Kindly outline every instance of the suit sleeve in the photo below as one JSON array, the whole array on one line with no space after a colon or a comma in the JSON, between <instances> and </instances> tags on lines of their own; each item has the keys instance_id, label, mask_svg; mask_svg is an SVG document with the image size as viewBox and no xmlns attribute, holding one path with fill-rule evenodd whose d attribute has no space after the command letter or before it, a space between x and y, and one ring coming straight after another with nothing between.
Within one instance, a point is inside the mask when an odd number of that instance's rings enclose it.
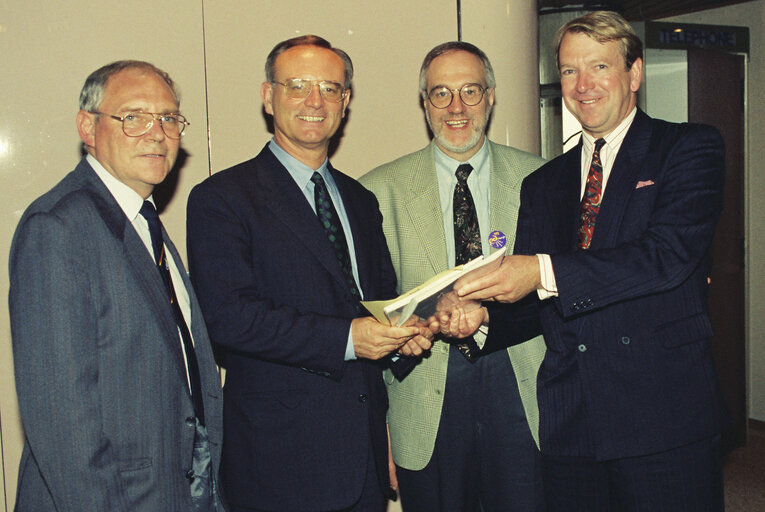
<instances>
[{"instance_id":1,"label":"suit sleeve","mask_svg":"<svg viewBox=\"0 0 765 512\"><path fill-rule=\"evenodd\" d=\"M703 261L710 246L722 206L722 192L724 177L724 146L718 132L710 127L691 125L668 152L653 186L658 187L652 208L644 213L647 219L644 229L636 229L642 219L623 219L621 230L634 229L634 237L623 236L622 241L613 247L575 251L551 256L559 297L555 300L564 317L569 317L622 301L672 289L685 281Z\"/></svg>"},{"instance_id":2,"label":"suit sleeve","mask_svg":"<svg viewBox=\"0 0 765 512\"><path fill-rule=\"evenodd\" d=\"M242 218L233 201L229 201L219 189L198 187L189 194L187 224L189 263L192 279L212 341L231 350L271 362L288 365L326 374L336 379L341 379L351 319L303 311L292 305L274 298L271 285L267 285L258 277L258 257L281 258L283 279L288 279L291 266L300 264L301 255L278 253L278 241L274 241L273 251L268 253L259 247L253 247L252 229L257 229L257 221ZM313 289L304 293L315 293Z\"/></svg>"},{"instance_id":3,"label":"suit sleeve","mask_svg":"<svg viewBox=\"0 0 765 512\"><path fill-rule=\"evenodd\" d=\"M75 512L90 510L128 511L122 492L114 451L108 439L103 436L97 339L96 312L89 298L92 293L87 267L78 255L84 243L64 224L51 214L36 214L22 221L15 239L10 261L11 290L9 300L17 390L21 415L28 444L58 510Z\"/></svg>"}]
</instances>

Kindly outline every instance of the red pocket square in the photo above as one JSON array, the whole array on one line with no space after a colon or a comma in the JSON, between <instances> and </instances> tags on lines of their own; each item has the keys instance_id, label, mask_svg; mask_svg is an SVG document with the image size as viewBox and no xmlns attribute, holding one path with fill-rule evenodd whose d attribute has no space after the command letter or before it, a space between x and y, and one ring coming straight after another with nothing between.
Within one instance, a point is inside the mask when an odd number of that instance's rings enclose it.
<instances>
[{"instance_id":1,"label":"red pocket square","mask_svg":"<svg viewBox=\"0 0 765 512\"><path fill-rule=\"evenodd\" d=\"M643 187L650 186L655 184L653 180L648 180L646 181L638 181L635 188L638 189L642 188Z\"/></svg>"}]
</instances>

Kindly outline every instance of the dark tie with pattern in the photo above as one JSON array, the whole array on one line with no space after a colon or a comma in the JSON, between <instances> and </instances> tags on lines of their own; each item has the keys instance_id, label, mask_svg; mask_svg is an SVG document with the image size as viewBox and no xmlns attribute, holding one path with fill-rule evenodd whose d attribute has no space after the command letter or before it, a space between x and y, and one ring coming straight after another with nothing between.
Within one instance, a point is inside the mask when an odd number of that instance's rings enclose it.
<instances>
[{"instance_id":1,"label":"dark tie with pattern","mask_svg":"<svg viewBox=\"0 0 765 512\"><path fill-rule=\"evenodd\" d=\"M361 306L358 302L361 297L354 278L348 245L343 228L322 176L315 171L310 180L314 183L314 197L317 216L323 227L333 248L346 282L351 293L356 302L356 311L361 312Z\"/></svg>"},{"instance_id":2,"label":"dark tie with pattern","mask_svg":"<svg viewBox=\"0 0 765 512\"><path fill-rule=\"evenodd\" d=\"M588 249L591 242L594 230L596 218L599 211L602 198L602 192L603 170L600 157L600 152L605 142L604 138L600 138L595 141L595 145L590 168L587 176L585 189L580 206L580 225L578 235L578 247L582 249Z\"/></svg>"},{"instance_id":3,"label":"dark tie with pattern","mask_svg":"<svg viewBox=\"0 0 765 512\"><path fill-rule=\"evenodd\" d=\"M457 183L454 190L453 199L453 214L455 249L455 261L457 265L463 264L481 255L482 251L480 232L475 204L467 183L468 176L474 168L469 164L460 164L456 171ZM472 362L476 360L479 354L480 350L472 336L454 342L456 346L467 359Z\"/></svg>"},{"instance_id":4,"label":"dark tie with pattern","mask_svg":"<svg viewBox=\"0 0 765 512\"><path fill-rule=\"evenodd\" d=\"M181 334L189 376L192 398L196 415L201 425L205 424L200 375L195 351L189 330L178 303L167 263L163 240L161 223L155 208L151 202L145 200L139 213L147 220L149 228L155 259L157 267L168 290L168 295L178 328Z\"/></svg>"}]
</instances>

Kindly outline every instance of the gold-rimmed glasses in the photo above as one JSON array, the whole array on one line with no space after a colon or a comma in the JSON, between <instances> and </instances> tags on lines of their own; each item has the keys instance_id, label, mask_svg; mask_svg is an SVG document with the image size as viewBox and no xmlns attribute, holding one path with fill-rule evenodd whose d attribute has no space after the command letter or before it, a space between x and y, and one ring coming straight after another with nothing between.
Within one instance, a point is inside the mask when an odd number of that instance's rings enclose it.
<instances>
[{"instance_id":1,"label":"gold-rimmed glasses","mask_svg":"<svg viewBox=\"0 0 765 512\"><path fill-rule=\"evenodd\" d=\"M106 116L121 122L123 131L128 137L138 137L147 133L152 127L155 120L158 120L163 131L168 138L175 139L180 139L186 127L190 124L183 115L175 113L169 113L131 112L121 116L95 111L89 111L92 113L98 115Z\"/></svg>"},{"instance_id":2,"label":"gold-rimmed glasses","mask_svg":"<svg viewBox=\"0 0 765 512\"><path fill-rule=\"evenodd\" d=\"M311 93L314 86L318 85L320 94L323 99L330 102L340 102L345 96L347 91L342 84L331 81L324 81L295 78L291 78L283 82L273 81L272 83L283 86L287 97L293 99L306 99Z\"/></svg>"}]
</instances>

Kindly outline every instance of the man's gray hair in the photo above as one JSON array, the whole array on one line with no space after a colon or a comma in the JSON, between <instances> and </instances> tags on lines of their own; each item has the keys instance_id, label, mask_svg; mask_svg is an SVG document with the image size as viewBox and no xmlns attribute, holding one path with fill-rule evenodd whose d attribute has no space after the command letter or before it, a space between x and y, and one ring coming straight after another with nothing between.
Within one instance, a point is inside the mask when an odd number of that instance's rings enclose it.
<instances>
[{"instance_id":1,"label":"man's gray hair","mask_svg":"<svg viewBox=\"0 0 765 512\"><path fill-rule=\"evenodd\" d=\"M464 51L474 55L480 59L483 65L486 84L486 88L495 88L496 84L493 68L486 54L476 46L470 43L459 41L451 41L439 45L433 48L426 56L422 64L420 71L420 92L424 99L427 95L427 70L434 59L444 54L456 51Z\"/></svg>"},{"instance_id":2,"label":"man's gray hair","mask_svg":"<svg viewBox=\"0 0 765 512\"><path fill-rule=\"evenodd\" d=\"M153 73L160 77L168 86L172 92L174 98L177 105L180 106L180 96L175 86L174 82L166 72L147 62L135 60L119 60L106 65L98 69L89 75L84 84L79 97L79 108L86 111L93 112L98 110L103 99L104 92L108 79L115 74L126 69L137 69Z\"/></svg>"}]
</instances>

